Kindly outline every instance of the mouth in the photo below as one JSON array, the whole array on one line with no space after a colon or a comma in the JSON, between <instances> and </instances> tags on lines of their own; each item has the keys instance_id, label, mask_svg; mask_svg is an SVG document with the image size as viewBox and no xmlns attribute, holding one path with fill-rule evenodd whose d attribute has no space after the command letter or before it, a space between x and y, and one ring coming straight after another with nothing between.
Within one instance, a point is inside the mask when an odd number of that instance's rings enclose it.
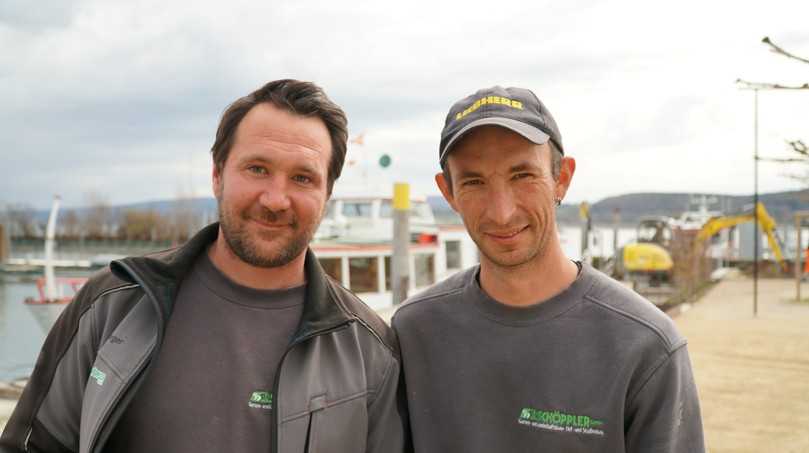
<instances>
[{"instance_id":1,"label":"mouth","mask_svg":"<svg viewBox=\"0 0 809 453\"><path fill-rule=\"evenodd\" d=\"M519 228L501 231L492 231L484 232L484 234L493 239L499 241L507 241L511 240L515 238L522 232L526 230L529 227L527 226Z\"/></svg>"},{"instance_id":2,"label":"mouth","mask_svg":"<svg viewBox=\"0 0 809 453\"><path fill-rule=\"evenodd\" d=\"M292 224L287 222L282 223L274 222L266 222L260 219L252 218L251 221L255 223L259 226L264 229L279 229L288 228L292 227Z\"/></svg>"}]
</instances>

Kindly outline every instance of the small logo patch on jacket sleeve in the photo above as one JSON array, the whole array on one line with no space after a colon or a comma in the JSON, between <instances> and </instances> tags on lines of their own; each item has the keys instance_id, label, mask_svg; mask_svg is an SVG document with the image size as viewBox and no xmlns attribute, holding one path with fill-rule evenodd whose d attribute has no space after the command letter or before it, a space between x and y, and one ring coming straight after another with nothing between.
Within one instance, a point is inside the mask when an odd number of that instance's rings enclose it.
<instances>
[{"instance_id":1,"label":"small logo patch on jacket sleeve","mask_svg":"<svg viewBox=\"0 0 809 453\"><path fill-rule=\"evenodd\" d=\"M102 386L106 378L106 373L102 372L102 371L95 367L93 367L90 374L90 378L95 379L96 383L100 386Z\"/></svg>"}]
</instances>

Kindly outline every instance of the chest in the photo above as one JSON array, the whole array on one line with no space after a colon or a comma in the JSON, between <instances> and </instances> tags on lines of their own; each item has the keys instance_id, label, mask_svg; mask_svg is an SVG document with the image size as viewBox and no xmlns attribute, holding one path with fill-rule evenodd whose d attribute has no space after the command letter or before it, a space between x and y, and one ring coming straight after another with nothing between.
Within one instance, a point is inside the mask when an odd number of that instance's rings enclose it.
<instances>
[{"instance_id":1,"label":"chest","mask_svg":"<svg viewBox=\"0 0 809 453\"><path fill-rule=\"evenodd\" d=\"M511 449L534 448L539 445L554 446L570 451L618 451L610 448L623 448L624 407L634 368L624 353L621 341L600 336L582 326L568 328L556 325L529 328L483 328L466 324L457 324L426 334L413 341L406 340L402 345L405 356L405 371L411 411L423 415L416 422L415 430L426 433L428 425L445 427L447 432L468 434L443 438L438 443L445 448L479 451L510 444ZM412 363L411 357L419 357L418 363Z\"/></svg>"}]
</instances>

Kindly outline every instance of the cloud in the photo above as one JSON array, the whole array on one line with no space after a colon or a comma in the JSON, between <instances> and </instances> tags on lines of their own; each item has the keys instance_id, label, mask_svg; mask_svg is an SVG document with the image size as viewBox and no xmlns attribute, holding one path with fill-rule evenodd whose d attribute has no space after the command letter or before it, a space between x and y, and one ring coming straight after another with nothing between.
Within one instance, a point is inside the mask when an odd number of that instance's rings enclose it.
<instances>
[{"instance_id":1,"label":"cloud","mask_svg":"<svg viewBox=\"0 0 809 453\"><path fill-rule=\"evenodd\" d=\"M66 0L47 0L37 1L35 5L25 0L4 0L0 5L0 26L21 30L36 31L51 28L58 28L67 27L70 23L78 6L78 2Z\"/></svg>"},{"instance_id":2,"label":"cloud","mask_svg":"<svg viewBox=\"0 0 809 453\"><path fill-rule=\"evenodd\" d=\"M755 11L734 6L732 20L725 2L658 4L620 0L556 2L465 2L463 9L446 2L421 2L392 5L379 2L198 2L192 5L151 1L114 1L38 2L36 8L18 0L0 4L0 158L0 200L47 206L52 193L61 193L67 204L81 204L86 191L103 191L113 204L174 196L182 187L204 189L209 183L209 149L220 114L229 103L271 79L290 77L317 81L347 111L352 135L366 130L366 155L392 154L394 165L371 176L384 183L407 178L423 193L433 193L438 137L450 104L482 87L496 84L532 87L549 107L561 126L566 147L578 158L580 171L569 197L593 200L625 191L665 190L747 192L750 142L751 101L732 84L736 78L793 81L809 79L809 67L770 53L759 41L765 35L799 55L809 55L809 35L802 20L809 7L783 1ZM805 137L806 96L761 93L761 149L781 149L785 138ZM710 168L691 168L710 154L713 163L740 171L734 178L718 178ZM768 190L782 190L795 185L773 171L761 176ZM338 185L363 182L362 172L349 169Z\"/></svg>"}]
</instances>

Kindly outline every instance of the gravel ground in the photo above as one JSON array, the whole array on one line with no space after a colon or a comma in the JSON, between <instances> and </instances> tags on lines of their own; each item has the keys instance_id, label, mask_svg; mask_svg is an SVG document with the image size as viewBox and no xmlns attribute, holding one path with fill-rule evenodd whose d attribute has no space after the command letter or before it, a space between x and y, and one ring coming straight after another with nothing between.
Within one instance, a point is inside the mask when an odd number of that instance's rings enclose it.
<instances>
[{"instance_id":1,"label":"gravel ground","mask_svg":"<svg viewBox=\"0 0 809 453\"><path fill-rule=\"evenodd\" d=\"M5 425L8 418L13 410L13 409L16 404L16 400L4 399L0 399L0 432L2 431Z\"/></svg>"},{"instance_id":2,"label":"gravel ground","mask_svg":"<svg viewBox=\"0 0 809 453\"><path fill-rule=\"evenodd\" d=\"M809 301L795 302L795 280L771 279L759 280L758 317L752 316L753 292L751 279L737 277L718 284L690 309L676 317L676 323L689 341L689 349L700 396L708 448L711 453L772 452L809 452ZM803 284L802 294L809 294L809 285Z\"/></svg>"}]
</instances>

